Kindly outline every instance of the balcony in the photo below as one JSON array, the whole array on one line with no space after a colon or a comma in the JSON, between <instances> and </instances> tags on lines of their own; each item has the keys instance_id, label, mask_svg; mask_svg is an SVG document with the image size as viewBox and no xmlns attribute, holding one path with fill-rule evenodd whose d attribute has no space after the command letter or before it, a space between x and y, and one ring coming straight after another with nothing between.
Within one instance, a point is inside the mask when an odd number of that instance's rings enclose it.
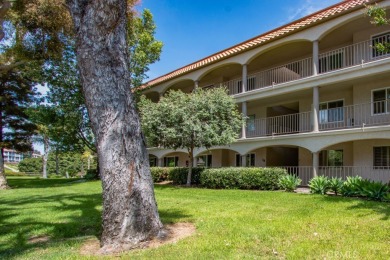
<instances>
[{"instance_id":1,"label":"balcony","mask_svg":"<svg viewBox=\"0 0 390 260\"><path fill-rule=\"evenodd\" d=\"M364 128L365 127L389 125L390 123L390 100L385 100L376 102L346 106L336 108L320 110L319 113L319 130L323 131L341 129ZM248 120L246 126L246 137L259 137L305 133L313 130L312 113L311 111L280 116Z\"/></svg>"},{"instance_id":2,"label":"balcony","mask_svg":"<svg viewBox=\"0 0 390 260\"><path fill-rule=\"evenodd\" d=\"M318 58L318 74L322 74L346 68L364 64L370 62L383 59L390 57L390 53L386 53L380 52L372 47L372 41L368 40L339 48L331 50L320 52ZM279 66L256 72L247 76L247 81L246 92L278 85L279 84L293 81L309 77L315 75L313 70L314 64L312 57L307 57L302 59L290 62ZM230 95L235 95L242 92L242 78L238 78L213 85L219 87L226 87L228 90Z\"/></svg>"}]
</instances>

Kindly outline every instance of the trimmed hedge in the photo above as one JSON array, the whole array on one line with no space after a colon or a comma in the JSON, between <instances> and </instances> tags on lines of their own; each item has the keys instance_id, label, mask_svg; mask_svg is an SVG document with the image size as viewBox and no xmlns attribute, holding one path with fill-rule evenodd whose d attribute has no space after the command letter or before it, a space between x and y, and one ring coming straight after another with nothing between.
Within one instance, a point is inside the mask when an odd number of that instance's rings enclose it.
<instances>
[{"instance_id":1,"label":"trimmed hedge","mask_svg":"<svg viewBox=\"0 0 390 260\"><path fill-rule=\"evenodd\" d=\"M200 179L200 183L203 187L217 189L247 189L270 190L275 190L279 189L279 179L283 176L287 175L287 171L283 169L279 168L215 168L213 169L205 169L202 173Z\"/></svg>"},{"instance_id":2,"label":"trimmed hedge","mask_svg":"<svg viewBox=\"0 0 390 260\"><path fill-rule=\"evenodd\" d=\"M170 180L176 185L183 185L187 183L188 168L180 167L176 167L169 171L168 178ZM191 184L198 185L200 184L200 179L205 169L205 168L196 167L192 168Z\"/></svg>"},{"instance_id":3,"label":"trimmed hedge","mask_svg":"<svg viewBox=\"0 0 390 260\"><path fill-rule=\"evenodd\" d=\"M153 182L160 182L168 180L168 175L171 170L175 168L171 167L151 167L151 173L153 180Z\"/></svg>"}]
</instances>

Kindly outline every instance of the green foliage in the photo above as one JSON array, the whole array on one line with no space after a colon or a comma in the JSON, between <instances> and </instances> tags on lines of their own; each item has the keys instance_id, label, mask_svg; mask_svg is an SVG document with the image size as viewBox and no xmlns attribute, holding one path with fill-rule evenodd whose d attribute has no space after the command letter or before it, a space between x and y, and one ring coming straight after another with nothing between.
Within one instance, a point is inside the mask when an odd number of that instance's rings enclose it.
<instances>
[{"instance_id":1,"label":"green foliage","mask_svg":"<svg viewBox=\"0 0 390 260\"><path fill-rule=\"evenodd\" d=\"M237 168L223 168L205 169L202 173L200 177L200 182L203 187L217 189L247 189L270 190L277 190L279 187L279 181L281 177L287 174L286 170L278 168L244 168L241 167Z\"/></svg>"},{"instance_id":2,"label":"green foliage","mask_svg":"<svg viewBox=\"0 0 390 260\"><path fill-rule=\"evenodd\" d=\"M364 197L367 197L368 199L381 201L385 200L386 197L390 189L387 185L380 182L378 182L367 180L362 180L359 185L360 195Z\"/></svg>"},{"instance_id":3,"label":"green foliage","mask_svg":"<svg viewBox=\"0 0 390 260\"><path fill-rule=\"evenodd\" d=\"M98 174L97 169L90 169L88 170L87 170L85 175L84 176L85 179L90 180L97 180L99 179L99 175Z\"/></svg>"},{"instance_id":4,"label":"green foliage","mask_svg":"<svg viewBox=\"0 0 390 260\"><path fill-rule=\"evenodd\" d=\"M29 173L34 173L38 174L42 172L42 159L40 158L27 158L23 160L18 164L19 171Z\"/></svg>"},{"instance_id":5,"label":"green foliage","mask_svg":"<svg viewBox=\"0 0 390 260\"><path fill-rule=\"evenodd\" d=\"M130 56L130 71L132 82L132 87L136 87L140 86L147 77L146 73L149 71L149 65L159 60L163 45L161 41L156 40L154 36L155 34L156 27L154 22L152 13L148 10L144 9L141 17L135 17L129 20L128 33L128 40Z\"/></svg>"},{"instance_id":6,"label":"green foliage","mask_svg":"<svg viewBox=\"0 0 390 260\"><path fill-rule=\"evenodd\" d=\"M182 185L186 184L189 169L188 168L176 167L172 167L174 168L169 168L168 177L168 179L172 181L174 185ZM199 168L195 167L197 168L192 168L191 183L196 185L200 184L200 180L203 173L205 169L203 168Z\"/></svg>"},{"instance_id":7,"label":"green foliage","mask_svg":"<svg viewBox=\"0 0 390 260\"><path fill-rule=\"evenodd\" d=\"M380 7L376 4L375 5L371 5L367 6L366 13L372 20L371 21L372 24L379 26L385 25L389 23L389 19L385 16L387 16L386 11L385 9Z\"/></svg>"},{"instance_id":8,"label":"green foliage","mask_svg":"<svg viewBox=\"0 0 390 260\"><path fill-rule=\"evenodd\" d=\"M329 181L329 190L335 193L335 195L337 195L341 192L343 185L344 181L340 178L332 177Z\"/></svg>"},{"instance_id":9,"label":"green foliage","mask_svg":"<svg viewBox=\"0 0 390 260\"><path fill-rule=\"evenodd\" d=\"M236 140L243 121L241 114L237 111L237 106L233 99L228 95L225 89L213 89L206 91L200 89L191 94L186 94L180 91L171 91L165 96L158 103L154 103L142 96L139 106L142 119L142 127L149 145L175 149L182 148L189 149L192 147L204 147L208 148L217 145L226 145Z\"/></svg>"},{"instance_id":10,"label":"green foliage","mask_svg":"<svg viewBox=\"0 0 390 260\"><path fill-rule=\"evenodd\" d=\"M86 166L86 162L81 160L81 154L75 153L63 153L58 156L58 171L59 169L58 175L65 176L67 171L70 177L72 177L77 175L81 170L81 165L83 162ZM23 172L30 173L42 173L42 158L27 158L19 163L19 170ZM50 153L49 155L47 171L48 171L48 174L56 174L56 159L54 153ZM92 166L96 167L95 165Z\"/></svg>"},{"instance_id":11,"label":"green foliage","mask_svg":"<svg viewBox=\"0 0 390 260\"><path fill-rule=\"evenodd\" d=\"M297 176L288 174L289 175L284 175L280 177L279 182L279 187L284 190L288 192L292 192L301 184L302 180Z\"/></svg>"},{"instance_id":12,"label":"green foliage","mask_svg":"<svg viewBox=\"0 0 390 260\"><path fill-rule=\"evenodd\" d=\"M150 168L153 181L155 183L164 181L168 180L168 178L169 172L174 168L166 167L152 167Z\"/></svg>"},{"instance_id":13,"label":"green foliage","mask_svg":"<svg viewBox=\"0 0 390 260\"><path fill-rule=\"evenodd\" d=\"M360 196L360 187L362 180L363 179L359 176L354 176L352 177L348 176L342 187L341 192L342 195L347 197L356 196Z\"/></svg>"},{"instance_id":14,"label":"green foliage","mask_svg":"<svg viewBox=\"0 0 390 260\"><path fill-rule=\"evenodd\" d=\"M325 195L326 193L329 189L329 178L325 176L317 176L313 178L312 178L309 183L310 192L316 194L320 194Z\"/></svg>"}]
</instances>

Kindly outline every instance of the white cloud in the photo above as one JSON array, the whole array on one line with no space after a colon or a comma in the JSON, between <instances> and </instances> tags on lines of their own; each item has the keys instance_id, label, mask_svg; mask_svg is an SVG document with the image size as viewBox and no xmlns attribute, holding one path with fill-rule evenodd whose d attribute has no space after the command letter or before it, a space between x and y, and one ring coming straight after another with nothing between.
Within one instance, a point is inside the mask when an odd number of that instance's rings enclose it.
<instances>
[{"instance_id":1,"label":"white cloud","mask_svg":"<svg viewBox=\"0 0 390 260\"><path fill-rule=\"evenodd\" d=\"M302 2L296 2L301 6L299 6L295 8L291 8L287 11L288 15L287 22L290 22L294 20L298 19L315 12L325 8L334 4L340 2L340 0L305 0Z\"/></svg>"}]
</instances>

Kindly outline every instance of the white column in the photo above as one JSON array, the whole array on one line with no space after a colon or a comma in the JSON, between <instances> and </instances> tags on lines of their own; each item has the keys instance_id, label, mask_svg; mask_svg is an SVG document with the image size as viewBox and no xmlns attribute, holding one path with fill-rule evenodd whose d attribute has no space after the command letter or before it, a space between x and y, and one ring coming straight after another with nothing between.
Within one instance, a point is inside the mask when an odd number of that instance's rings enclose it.
<instances>
[{"instance_id":1,"label":"white column","mask_svg":"<svg viewBox=\"0 0 390 260\"><path fill-rule=\"evenodd\" d=\"M194 83L194 90L198 89L199 85L199 81L197 79Z\"/></svg>"},{"instance_id":2,"label":"white column","mask_svg":"<svg viewBox=\"0 0 390 260\"><path fill-rule=\"evenodd\" d=\"M245 64L243 64L242 69L242 93L246 92L247 84L247 65Z\"/></svg>"},{"instance_id":3,"label":"white column","mask_svg":"<svg viewBox=\"0 0 390 260\"><path fill-rule=\"evenodd\" d=\"M158 158L158 165L159 167L163 167L163 158Z\"/></svg>"},{"instance_id":4,"label":"white column","mask_svg":"<svg viewBox=\"0 0 390 260\"><path fill-rule=\"evenodd\" d=\"M242 125L242 137L240 138L245 139L246 139L246 125L247 109L247 102L245 101L243 102L242 103L242 113L245 119L245 120Z\"/></svg>"},{"instance_id":5,"label":"white column","mask_svg":"<svg viewBox=\"0 0 390 260\"><path fill-rule=\"evenodd\" d=\"M318 40L314 41L313 42L313 75L317 75L319 72L319 44Z\"/></svg>"},{"instance_id":6,"label":"white column","mask_svg":"<svg viewBox=\"0 0 390 260\"><path fill-rule=\"evenodd\" d=\"M319 87L317 86L313 88L313 106L312 110L313 118L313 132L318 132L319 130L319 122L318 118L319 114Z\"/></svg>"},{"instance_id":7,"label":"white column","mask_svg":"<svg viewBox=\"0 0 390 260\"><path fill-rule=\"evenodd\" d=\"M241 158L241 167L246 167L247 166L246 163L247 165L246 155L242 155Z\"/></svg>"},{"instance_id":8,"label":"white column","mask_svg":"<svg viewBox=\"0 0 390 260\"><path fill-rule=\"evenodd\" d=\"M319 152L314 152L312 153L313 161L313 177L314 177L318 176L319 162Z\"/></svg>"}]
</instances>

